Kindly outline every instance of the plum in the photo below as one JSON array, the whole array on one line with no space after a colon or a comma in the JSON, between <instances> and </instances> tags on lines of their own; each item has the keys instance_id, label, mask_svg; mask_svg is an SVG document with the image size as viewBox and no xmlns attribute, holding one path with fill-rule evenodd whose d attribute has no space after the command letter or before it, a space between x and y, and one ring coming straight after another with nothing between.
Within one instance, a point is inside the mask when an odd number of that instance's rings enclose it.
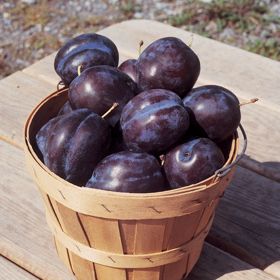
<instances>
[{"instance_id":1,"label":"plum","mask_svg":"<svg viewBox=\"0 0 280 280\"><path fill-rule=\"evenodd\" d=\"M213 175L215 171L222 167L225 162L224 156L222 152L216 144L211 140L207 138L197 138L176 147L170 151L166 154L163 167L165 172L166 176L171 188L177 188L197 183Z\"/></svg>"},{"instance_id":2,"label":"plum","mask_svg":"<svg viewBox=\"0 0 280 280\"><path fill-rule=\"evenodd\" d=\"M142 92L129 101L123 110L120 121L124 140L128 148L133 151L142 152L158 153L165 150L178 140L181 136L185 134L189 126L189 116L183 105L182 100L173 92L162 89L154 89Z\"/></svg>"},{"instance_id":3,"label":"plum","mask_svg":"<svg viewBox=\"0 0 280 280\"><path fill-rule=\"evenodd\" d=\"M129 76L117 69L109 66L95 66L83 71L80 76L76 77L70 85L68 95L71 105L74 109L81 108L87 108L102 116L106 112L111 108L114 103L118 103L118 105L110 114L106 119L113 126L119 121L122 110L124 106L136 93L136 85Z\"/></svg>"},{"instance_id":4,"label":"plum","mask_svg":"<svg viewBox=\"0 0 280 280\"><path fill-rule=\"evenodd\" d=\"M165 89L170 90L181 96L185 95L189 91L191 90L199 75L200 71L200 62L198 57L191 48L187 46L184 42L177 38L173 37L167 37L155 41L146 48L139 57L137 65L138 67L138 85L141 91L152 89Z\"/></svg>"},{"instance_id":5,"label":"plum","mask_svg":"<svg viewBox=\"0 0 280 280\"><path fill-rule=\"evenodd\" d=\"M125 61L117 68L120 70L125 73L136 83L138 82L138 71L137 60L135 59L129 59Z\"/></svg>"},{"instance_id":6,"label":"plum","mask_svg":"<svg viewBox=\"0 0 280 280\"><path fill-rule=\"evenodd\" d=\"M78 109L64 115L57 116L46 123L39 131L36 136L37 145L43 156L43 161L48 168L59 176L74 184L81 186L85 184L90 177L95 166L105 155L109 149L110 141L110 128L108 123L98 115L87 109Z\"/></svg>"},{"instance_id":7,"label":"plum","mask_svg":"<svg viewBox=\"0 0 280 280\"><path fill-rule=\"evenodd\" d=\"M94 33L90 33L86 34L83 34L76 37L67 42L58 52L55 58L54 66L57 73L61 78L64 84L68 86L71 82L78 74L77 70L80 65L84 70L90 67L98 65L108 65L112 66L117 67L119 59L119 54L117 48L113 42L108 38L104 36Z\"/></svg>"},{"instance_id":8,"label":"plum","mask_svg":"<svg viewBox=\"0 0 280 280\"><path fill-rule=\"evenodd\" d=\"M123 151L108 156L101 161L96 167L89 181L87 182L86 187L118 192L141 193L147 193L161 191L165 190L166 185L166 181L161 171L161 166L155 157L146 153L135 153L128 151Z\"/></svg>"},{"instance_id":9,"label":"plum","mask_svg":"<svg viewBox=\"0 0 280 280\"><path fill-rule=\"evenodd\" d=\"M60 115L62 115L72 112L73 110L69 101L68 99L61 108L58 113L58 117Z\"/></svg>"},{"instance_id":10,"label":"plum","mask_svg":"<svg viewBox=\"0 0 280 280\"><path fill-rule=\"evenodd\" d=\"M214 85L208 85L195 88L189 93L186 96L183 100L184 105L190 114L191 120L191 124L199 130L206 136L216 142L219 142L224 140L231 136L237 128L240 122L241 117L239 101L235 95L230 91L220 86Z\"/></svg>"}]
</instances>

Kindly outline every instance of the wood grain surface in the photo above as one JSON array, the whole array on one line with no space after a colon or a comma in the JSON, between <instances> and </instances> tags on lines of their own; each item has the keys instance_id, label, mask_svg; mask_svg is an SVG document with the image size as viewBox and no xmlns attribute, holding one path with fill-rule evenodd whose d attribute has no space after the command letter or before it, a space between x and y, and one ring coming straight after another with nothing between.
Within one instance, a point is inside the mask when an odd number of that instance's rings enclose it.
<instances>
[{"instance_id":1,"label":"wood grain surface","mask_svg":"<svg viewBox=\"0 0 280 280\"><path fill-rule=\"evenodd\" d=\"M191 274L186 280L243 280L274 280L278 279L248 264L243 262L237 258L235 258L218 249L213 246L206 243L203 250L201 257L198 262ZM216 265L221 262L225 263L227 265Z\"/></svg>"},{"instance_id":2,"label":"wood grain surface","mask_svg":"<svg viewBox=\"0 0 280 280\"><path fill-rule=\"evenodd\" d=\"M267 178L257 175L253 172L243 168L239 167L233 180L230 186L226 191L225 194L218 207L214 224L208 238L208 241L253 265L262 269L267 268L267 272L277 268L280 277L280 214L279 210L280 194L280 184Z\"/></svg>"},{"instance_id":3,"label":"wood grain surface","mask_svg":"<svg viewBox=\"0 0 280 280\"><path fill-rule=\"evenodd\" d=\"M0 257L0 272L1 270L0 276L0 280L38 280L38 278L24 270L18 266L11 262L5 258L1 256Z\"/></svg>"}]
</instances>

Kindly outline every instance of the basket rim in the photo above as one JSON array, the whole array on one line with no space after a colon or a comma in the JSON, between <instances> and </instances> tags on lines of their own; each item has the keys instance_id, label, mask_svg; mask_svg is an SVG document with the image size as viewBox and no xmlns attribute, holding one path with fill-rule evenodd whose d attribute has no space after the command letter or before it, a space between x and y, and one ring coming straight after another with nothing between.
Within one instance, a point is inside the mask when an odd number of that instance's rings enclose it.
<instances>
[{"instance_id":1,"label":"basket rim","mask_svg":"<svg viewBox=\"0 0 280 280\"><path fill-rule=\"evenodd\" d=\"M184 193L193 193L210 187L218 181L215 180L220 178L216 178L215 174L198 183L185 186L179 188L166 190L165 191L146 193L138 193L118 192L98 189L82 187L78 186L67 181L57 175L48 168L40 159L37 155L31 143L30 138L30 127L34 118L37 114L40 109L51 99L56 97L68 91L68 88L65 87L61 89L50 94L38 103L29 114L24 126L24 149L25 153L29 155L36 163L42 169L47 173L56 180L66 185L70 188L74 188L82 192L87 193L91 195L95 193L102 195L106 195L114 197L135 197L133 198L153 197L154 198L168 195ZM229 157L223 167L227 166L236 159L239 146L239 137L237 131L233 135Z\"/></svg>"}]
</instances>

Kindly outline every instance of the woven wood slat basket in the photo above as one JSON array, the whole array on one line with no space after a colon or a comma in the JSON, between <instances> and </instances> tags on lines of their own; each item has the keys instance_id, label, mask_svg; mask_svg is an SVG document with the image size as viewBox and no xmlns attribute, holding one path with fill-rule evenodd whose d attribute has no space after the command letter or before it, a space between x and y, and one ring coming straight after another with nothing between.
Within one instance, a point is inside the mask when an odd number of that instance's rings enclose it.
<instances>
[{"instance_id":1,"label":"woven wood slat basket","mask_svg":"<svg viewBox=\"0 0 280 280\"><path fill-rule=\"evenodd\" d=\"M198 184L174 190L157 193L145 194L138 194L118 193L77 187L65 181L50 171L38 157L36 153L35 136L40 127L57 114L59 109L67 99L67 89L62 89L50 95L37 106L30 115L25 125L25 152L27 165L42 195L45 204L47 221L54 236L56 248L59 256L76 277L79 280L180 280L189 274L199 257L202 249L204 240L209 231L212 224L216 207L225 189L231 180L235 170L234 165L224 177L213 176ZM227 164L231 163L237 158L238 142L237 133L233 138Z\"/></svg>"}]
</instances>

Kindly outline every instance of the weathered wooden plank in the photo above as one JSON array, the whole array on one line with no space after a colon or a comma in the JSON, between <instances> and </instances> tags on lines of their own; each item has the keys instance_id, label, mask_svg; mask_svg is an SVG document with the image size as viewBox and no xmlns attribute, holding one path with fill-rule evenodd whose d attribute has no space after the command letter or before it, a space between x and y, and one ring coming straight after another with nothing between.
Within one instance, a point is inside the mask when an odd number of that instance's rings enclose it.
<instances>
[{"instance_id":1,"label":"weathered wooden plank","mask_svg":"<svg viewBox=\"0 0 280 280\"><path fill-rule=\"evenodd\" d=\"M211 84L216 83L230 88L239 96L249 99L255 97L260 98L264 104L272 108L280 109L280 99L279 90L280 82L279 78L280 74L280 63L258 55L200 36L195 34L193 40L192 47L198 55L201 61L201 68L200 81L206 84ZM172 27L163 23L147 20L129 20L109 27L100 31L100 33L111 38L116 44L121 51L129 56L136 58L138 57L138 44L141 39L145 42L144 47L156 39L169 36L175 36L180 38L189 45L191 38L191 33L181 29Z\"/></svg>"},{"instance_id":2,"label":"weathered wooden plank","mask_svg":"<svg viewBox=\"0 0 280 280\"><path fill-rule=\"evenodd\" d=\"M259 280L277 280L274 277L236 258L206 243L203 250L201 257L194 269L190 275L186 280L212 280L216 279L223 280ZM227 265L221 265L225 263Z\"/></svg>"},{"instance_id":3,"label":"weathered wooden plank","mask_svg":"<svg viewBox=\"0 0 280 280\"><path fill-rule=\"evenodd\" d=\"M53 239L45 221L42 201L38 192L30 177L26 172L23 155L22 151L0 140L0 151L1 157L0 168L1 172L0 189L0 199L1 201L0 214L1 236L0 241L0 253L17 264L40 278L51 280L63 279L67 280L72 279L56 255L54 247Z\"/></svg>"},{"instance_id":4,"label":"weathered wooden plank","mask_svg":"<svg viewBox=\"0 0 280 280\"><path fill-rule=\"evenodd\" d=\"M280 215L279 211L280 193L280 184L267 178L258 175L246 169L239 167L233 180L230 186L225 192L225 196L221 199L219 207L218 207L214 224L208 238L208 241L228 252L253 265L272 273L275 275L280 275Z\"/></svg>"},{"instance_id":5,"label":"weathered wooden plank","mask_svg":"<svg viewBox=\"0 0 280 280\"><path fill-rule=\"evenodd\" d=\"M9 140L18 144L22 143L23 133L23 126L26 119L28 115L34 106L41 100L50 93L56 90L54 86L49 83L37 79L21 72L16 72L10 76L0 81L0 94L1 98L0 109L0 117L1 121L0 130L0 137L5 138Z\"/></svg>"},{"instance_id":6,"label":"weathered wooden plank","mask_svg":"<svg viewBox=\"0 0 280 280\"><path fill-rule=\"evenodd\" d=\"M1 169L0 194L1 200L0 217L1 233L0 250L2 254L13 261L39 277L45 279L71 279L71 278L56 256L51 235L47 228L43 212L43 206L39 194L29 176L25 171L24 164L23 152L15 147L0 140L1 154L0 171ZM218 261L207 269L216 271L220 267L230 270L232 265L225 257L225 262L221 256L220 262ZM268 229L280 226L274 224L275 220L271 219L265 222ZM240 225L240 232L244 231L246 235L246 225ZM262 213L263 209L256 207L255 211ZM225 226L229 230L234 225L230 224ZM213 252L207 258L212 258ZM244 279L250 279L245 274ZM258 180L258 175L255 175L256 181ZM245 238L250 239L250 234ZM259 245L259 241L255 246Z\"/></svg>"},{"instance_id":7,"label":"weathered wooden plank","mask_svg":"<svg viewBox=\"0 0 280 280\"><path fill-rule=\"evenodd\" d=\"M18 266L11 262L5 258L1 256L0 257L0 269L1 273L0 276L0 280L24 280L38 280L38 278L24 270Z\"/></svg>"},{"instance_id":8,"label":"weathered wooden plank","mask_svg":"<svg viewBox=\"0 0 280 280\"><path fill-rule=\"evenodd\" d=\"M1 273L0 276L0 280L24 280L38 280L38 278L24 270L18 266L6 259L1 256L0 257L0 269Z\"/></svg>"},{"instance_id":9,"label":"weathered wooden plank","mask_svg":"<svg viewBox=\"0 0 280 280\"><path fill-rule=\"evenodd\" d=\"M38 80L41 80L56 86L60 80L60 78L56 73L54 69L54 60L56 53L52 53L54 54L49 55L35 63L22 70L22 72L34 77Z\"/></svg>"}]
</instances>

